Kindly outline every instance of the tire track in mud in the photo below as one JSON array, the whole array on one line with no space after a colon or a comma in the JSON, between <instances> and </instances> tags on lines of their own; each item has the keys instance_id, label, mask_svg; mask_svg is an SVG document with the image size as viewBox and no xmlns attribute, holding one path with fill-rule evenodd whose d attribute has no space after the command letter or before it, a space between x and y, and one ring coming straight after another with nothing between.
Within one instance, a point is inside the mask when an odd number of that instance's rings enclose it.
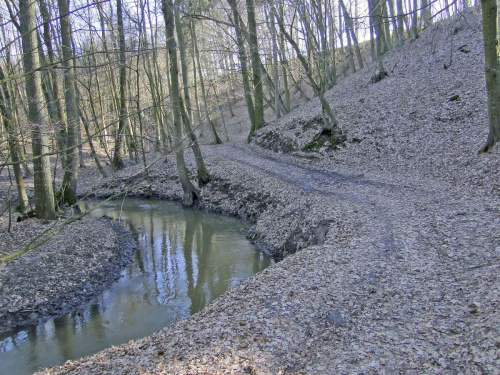
<instances>
[{"instance_id":1,"label":"tire track in mud","mask_svg":"<svg viewBox=\"0 0 500 375\"><path fill-rule=\"evenodd\" d=\"M412 190L421 196L424 192L418 189L366 179L363 174L347 174L307 168L299 165L260 155L235 146L226 146L223 154L226 159L239 163L310 193L331 196L350 201L364 208L371 213L375 220L381 221L383 232L371 229L378 239L375 245L386 252L396 252L401 250L401 241L395 231L388 209L381 204L380 195L389 189L392 194L407 189ZM357 186L363 188L363 195L350 191L350 186Z\"/></svg>"}]
</instances>

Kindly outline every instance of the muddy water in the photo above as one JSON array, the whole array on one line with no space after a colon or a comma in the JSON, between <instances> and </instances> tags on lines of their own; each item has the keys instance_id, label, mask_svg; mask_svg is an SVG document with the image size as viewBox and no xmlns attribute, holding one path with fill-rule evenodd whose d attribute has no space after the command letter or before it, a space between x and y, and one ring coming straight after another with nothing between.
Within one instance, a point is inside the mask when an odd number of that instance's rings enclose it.
<instances>
[{"instance_id":1,"label":"muddy water","mask_svg":"<svg viewBox=\"0 0 500 375\"><path fill-rule=\"evenodd\" d=\"M241 281L269 266L270 259L255 249L244 237L245 224L233 218L186 209L173 202L127 199L107 203L92 214L101 216L105 215L118 219L127 227L138 235L139 249L135 255L133 263L122 273L122 277L93 304L81 311L38 325L11 332L0 337L0 374L29 374L40 368L63 363L67 360L91 354L108 347L146 336L164 327L199 311L211 301Z\"/></svg>"}]
</instances>

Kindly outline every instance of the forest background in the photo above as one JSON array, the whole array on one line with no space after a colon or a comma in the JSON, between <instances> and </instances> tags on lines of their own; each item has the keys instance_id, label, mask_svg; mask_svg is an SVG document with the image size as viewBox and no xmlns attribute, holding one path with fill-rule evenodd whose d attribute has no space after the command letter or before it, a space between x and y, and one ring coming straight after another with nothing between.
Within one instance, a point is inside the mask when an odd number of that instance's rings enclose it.
<instances>
[{"instance_id":1,"label":"forest background","mask_svg":"<svg viewBox=\"0 0 500 375\"><path fill-rule=\"evenodd\" d=\"M198 144L200 137L216 145L229 138L222 107L233 115L232 104L244 98L249 119L248 140L267 122L292 110L292 89L303 98L319 97L322 108L322 137L327 137L333 146L341 143L343 136L334 112L323 95L343 77L360 69L369 62L378 61L378 70L372 79L381 81L387 74L383 62L385 53L392 48L417 39L420 31L436 21L448 18L470 6L478 6L467 1L389 0L349 1L345 0L275 1L220 1L142 0L132 1L6 0L0 9L1 46L0 57L1 169L12 169L17 191L16 210L23 214L54 220L61 205L75 205L77 198L78 169L84 167L84 151L92 155L101 175L106 176L99 155L106 154L105 163L111 164L114 170L123 169L125 154L135 163L142 163L147 174L146 153L150 151L175 152L178 174L184 191L183 204L192 205L199 200L199 190L189 178L184 161L184 147L191 147L196 159L198 185L202 186L211 179ZM488 151L499 138L498 13L496 0L482 0L486 64L486 77L489 99L490 133L481 151ZM33 199L29 199L22 179L34 173ZM54 177L62 169L63 177L60 182ZM265 118L264 111L270 108L273 116Z\"/></svg>"}]
</instances>

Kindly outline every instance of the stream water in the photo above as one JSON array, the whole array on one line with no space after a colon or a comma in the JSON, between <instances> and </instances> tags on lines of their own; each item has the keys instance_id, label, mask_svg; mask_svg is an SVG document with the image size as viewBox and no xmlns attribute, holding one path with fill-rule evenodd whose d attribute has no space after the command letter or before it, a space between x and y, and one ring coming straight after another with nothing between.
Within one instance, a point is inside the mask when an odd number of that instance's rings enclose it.
<instances>
[{"instance_id":1,"label":"stream water","mask_svg":"<svg viewBox=\"0 0 500 375\"><path fill-rule=\"evenodd\" d=\"M96 303L81 311L50 320L42 324L13 331L0 336L0 374L29 374L39 369L91 354L108 347L146 336L162 328L199 311L211 301L243 280L267 267L270 263L270 259L255 249L244 237L245 224L233 218L183 208L174 202L127 199L108 202L92 214L100 216L105 215L118 219L133 232L138 234L139 249L135 254L133 263L122 272L121 278L99 297Z\"/></svg>"}]
</instances>

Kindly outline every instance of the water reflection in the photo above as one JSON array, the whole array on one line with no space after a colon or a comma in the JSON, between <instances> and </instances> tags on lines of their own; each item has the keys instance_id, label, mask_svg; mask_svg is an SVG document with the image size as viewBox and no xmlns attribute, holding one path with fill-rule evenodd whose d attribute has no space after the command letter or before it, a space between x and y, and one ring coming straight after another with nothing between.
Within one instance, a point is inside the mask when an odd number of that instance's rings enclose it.
<instances>
[{"instance_id":1,"label":"water reflection","mask_svg":"<svg viewBox=\"0 0 500 375\"><path fill-rule=\"evenodd\" d=\"M269 265L269 258L258 252L243 236L244 224L232 218L185 209L172 202L128 200L108 202L105 206L94 211L94 215L105 215L118 219L131 230L138 233L139 251L135 254L133 263L122 273L122 277L92 305L80 311L31 327L7 333L0 337L0 374L26 374L48 366L90 354L107 347L150 334L163 327L199 311L209 302L233 286Z\"/></svg>"}]
</instances>

